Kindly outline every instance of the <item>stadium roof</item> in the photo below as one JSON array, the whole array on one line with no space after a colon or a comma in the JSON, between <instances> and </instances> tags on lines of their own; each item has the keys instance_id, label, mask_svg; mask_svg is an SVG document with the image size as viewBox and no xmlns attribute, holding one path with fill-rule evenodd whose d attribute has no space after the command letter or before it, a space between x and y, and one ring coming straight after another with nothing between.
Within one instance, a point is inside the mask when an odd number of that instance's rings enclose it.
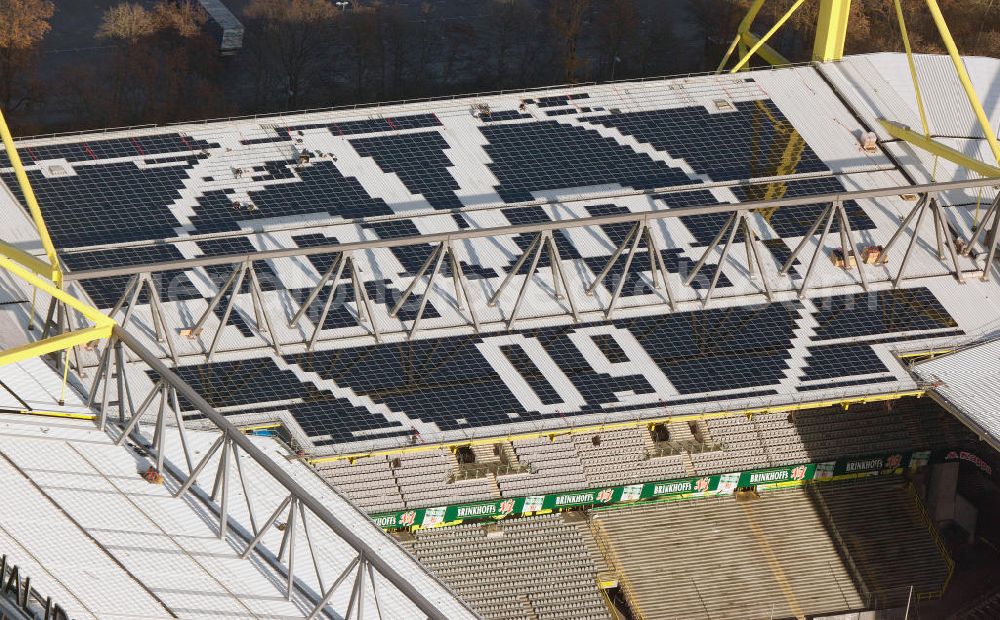
<instances>
[{"instance_id":1,"label":"stadium roof","mask_svg":"<svg viewBox=\"0 0 1000 620\"><path fill-rule=\"evenodd\" d=\"M436 439L449 440L661 417L679 412L745 408L917 389L897 353L936 347L996 329L995 282L980 282L984 254L955 257L966 283L958 283L946 248L934 246L936 210L961 238L998 194L986 183L941 191L927 210L903 188L921 183L968 180L969 174L888 137L876 121L882 117L916 126L902 55L876 54L824 65L598 85L24 140L18 146L70 280L99 308L128 307L129 330L178 365L178 372L219 409L240 423L280 418L312 453L362 451ZM967 153L985 153L959 89L949 89L942 76L927 96L933 128ZM841 221L854 248L888 245L905 216L920 211L918 241L907 251L912 225L889 253L889 263L842 270L828 259L842 244ZM1000 117L1000 60L968 59L970 72L994 123ZM9 240L35 251L37 235L15 205L12 175L0 159L0 174L13 193L0 195L0 208L12 225ZM733 248L717 270L730 215L739 204ZM151 307L147 291L130 288L130 275L145 271L158 292ZM819 261L810 226L831 222ZM920 72L937 75L948 60L920 56ZM149 390L153 379L139 367L129 367L132 385ZM881 137L874 150L861 145L868 130ZM844 198L843 209L826 218L828 202ZM231 306L225 283L242 285ZM97 352L83 352L85 366L98 364ZM325 276L336 283L310 295ZM413 294L396 314L393 306L410 290Z\"/></svg>"},{"instance_id":2,"label":"stadium roof","mask_svg":"<svg viewBox=\"0 0 1000 620\"><path fill-rule=\"evenodd\" d=\"M1000 450L1000 413L997 406L1000 401L1000 340L992 340L984 343L961 348L954 352L914 365L913 372L918 378L927 383L932 396L978 434L995 449Z\"/></svg>"}]
</instances>

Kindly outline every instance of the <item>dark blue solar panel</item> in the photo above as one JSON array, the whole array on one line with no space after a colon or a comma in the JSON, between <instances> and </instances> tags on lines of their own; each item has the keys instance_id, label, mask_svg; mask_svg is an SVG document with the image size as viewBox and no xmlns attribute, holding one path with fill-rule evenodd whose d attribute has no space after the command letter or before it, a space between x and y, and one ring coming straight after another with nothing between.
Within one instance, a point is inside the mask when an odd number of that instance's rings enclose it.
<instances>
[{"instance_id":1,"label":"dark blue solar panel","mask_svg":"<svg viewBox=\"0 0 1000 620\"><path fill-rule=\"evenodd\" d=\"M218 191L207 192L199 199L192 222L200 233L238 230L240 221L297 215L322 214L349 219L391 214L392 212L382 200L373 198L367 193L355 177L344 177L331 161L323 160L301 166L297 173L300 181L271 185L261 190L249 192L251 205L234 199L224 192ZM269 179L294 177L290 162L269 162Z\"/></svg>"},{"instance_id":2,"label":"dark blue solar panel","mask_svg":"<svg viewBox=\"0 0 1000 620\"><path fill-rule=\"evenodd\" d=\"M441 125L439 119L432 113L382 118L354 120L332 123L322 122L295 125L276 128L277 135L268 137L240 140L241 144L248 145L272 143L290 141L293 136L307 130L325 128L335 135L340 136L358 134L384 132L432 127Z\"/></svg>"},{"instance_id":3,"label":"dark blue solar panel","mask_svg":"<svg viewBox=\"0 0 1000 620\"><path fill-rule=\"evenodd\" d=\"M174 133L146 136L92 140L25 147L19 148L19 155L26 166L38 161L53 159L65 159L72 163L117 158L140 156L218 148L218 144ZM9 161L3 153L0 157L0 167L9 167Z\"/></svg>"},{"instance_id":4,"label":"dark blue solar panel","mask_svg":"<svg viewBox=\"0 0 1000 620\"><path fill-rule=\"evenodd\" d=\"M791 255L791 250L784 240L780 239L770 239L761 241L766 248L768 253L773 257L776 270L780 270L788 260ZM792 264L796 265L800 264L800 260L797 256Z\"/></svg>"},{"instance_id":5,"label":"dark blue solar panel","mask_svg":"<svg viewBox=\"0 0 1000 620\"><path fill-rule=\"evenodd\" d=\"M142 169L130 162L78 167L76 176L46 178L38 171L27 171L39 203L44 205L47 224L55 246L67 248L162 239L176 236L175 230L180 224L168 207L178 198L188 174L188 166L184 165ZM10 187L17 185L11 173L1 176Z\"/></svg>"},{"instance_id":6,"label":"dark blue solar panel","mask_svg":"<svg viewBox=\"0 0 1000 620\"><path fill-rule=\"evenodd\" d=\"M874 386L887 383L894 383L898 380L893 377L888 377L882 378L876 377L872 378L852 379L840 381L826 381L820 384L805 386L798 386L796 391L803 392L848 387L861 385L870 386Z\"/></svg>"},{"instance_id":7,"label":"dark blue solar panel","mask_svg":"<svg viewBox=\"0 0 1000 620\"><path fill-rule=\"evenodd\" d=\"M805 381L828 379L838 379L854 375L875 374L889 371L868 344L835 344L812 347L808 349L808 364L801 379Z\"/></svg>"},{"instance_id":8,"label":"dark blue solar panel","mask_svg":"<svg viewBox=\"0 0 1000 620\"><path fill-rule=\"evenodd\" d=\"M246 237L232 237L200 241L196 243L205 256L213 256L251 254L257 251ZM262 291L272 291L283 287L281 281L265 261L255 261L252 266L257 275ZM217 286L224 284L233 273L234 265L216 265L205 267L205 271ZM256 333L252 330L238 307L234 307L229 317L227 325L236 327L244 337L251 337ZM231 288L214 309L215 315L220 321L233 294ZM239 291L240 295L250 293L250 274L245 274Z\"/></svg>"},{"instance_id":9,"label":"dark blue solar panel","mask_svg":"<svg viewBox=\"0 0 1000 620\"><path fill-rule=\"evenodd\" d=\"M774 183L732 187L732 191L741 202L768 199L789 198L819 194L843 192L847 190L836 177L814 177L816 178L790 180ZM828 205L824 204L815 204L764 210L765 219L780 237L794 237L804 235L812 224ZM843 203L853 231L869 230L877 227L856 201L848 200ZM839 220L835 219L830 232L839 232Z\"/></svg>"},{"instance_id":10,"label":"dark blue solar panel","mask_svg":"<svg viewBox=\"0 0 1000 620\"><path fill-rule=\"evenodd\" d=\"M549 407L565 401L565 388L549 374L544 357L550 357L584 401L583 409L558 412L564 416L627 410L636 407L619 400L620 393L651 394L657 392L641 370L646 362L634 359L620 338L634 338L682 396L664 404L713 400L711 392L774 394L773 386L787 377L791 344L803 309L799 303L713 309L618 320L582 325L564 325L517 331L515 335L465 335L389 343L283 356L284 360L382 406L447 430L552 418L553 414L529 410L500 373L517 372L524 388ZM246 406L292 400L303 404L274 405L275 409L288 407L309 435L325 438L317 444L338 443L380 436L403 436L410 431L382 416L303 382L268 359L182 367L182 376L205 394L214 406ZM884 374L887 370L867 344L812 345L802 379L825 382L822 387L839 385L826 380L865 374ZM873 334L898 328L890 322L872 322L872 315L843 314L848 306L856 307L862 296L839 296L828 301L815 299L811 302L828 308L815 313L822 337L844 338L858 333L854 326L860 321ZM633 363L637 373L614 376L595 370L595 354L613 364ZM922 299L924 314L944 311L932 307L926 289L907 290L911 300ZM588 354L570 337L583 328L599 353ZM937 328L938 322L916 320L912 315L906 329ZM606 332L593 331L603 325Z\"/></svg>"},{"instance_id":11,"label":"dark blue solar panel","mask_svg":"<svg viewBox=\"0 0 1000 620\"><path fill-rule=\"evenodd\" d=\"M838 296L813 300L820 307L815 319L820 323L815 333L818 340L826 339L856 337L895 332L953 328L958 325L929 289L923 288L914 288L873 292L864 294Z\"/></svg>"},{"instance_id":12,"label":"dark blue solar panel","mask_svg":"<svg viewBox=\"0 0 1000 620\"><path fill-rule=\"evenodd\" d=\"M383 172L396 174L412 194L421 195L436 209L455 209L463 206L454 192L461 188L449 170L454 165L444 152L451 147L437 131L354 139L350 143L361 156L373 158Z\"/></svg>"},{"instance_id":13,"label":"dark blue solar panel","mask_svg":"<svg viewBox=\"0 0 1000 620\"><path fill-rule=\"evenodd\" d=\"M324 246L332 245L338 243L338 239L317 233L292 236L292 239L298 247L305 248ZM332 265L337 255L336 253L332 253L317 254L306 257L319 274L324 274ZM346 269L342 277L350 276Z\"/></svg>"},{"instance_id":14,"label":"dark blue solar panel","mask_svg":"<svg viewBox=\"0 0 1000 620\"><path fill-rule=\"evenodd\" d=\"M204 256L234 256L254 254L257 250L247 237L240 236L205 240L196 242ZM253 266L263 291L272 291L282 287L281 281L266 261L254 261ZM229 278L233 271L233 265L216 265L204 267L214 282L223 283ZM249 274L243 281L240 293L248 293L250 284Z\"/></svg>"},{"instance_id":15,"label":"dark blue solar panel","mask_svg":"<svg viewBox=\"0 0 1000 620\"><path fill-rule=\"evenodd\" d=\"M457 420L465 419L474 426L511 422L510 412L517 414L517 419L539 419L541 414L525 410L481 352L478 343L490 339L477 336L461 336L286 356L286 360L390 407L426 421L434 421L446 430L463 427ZM787 367L787 348L798 313L795 307L777 304L753 308L737 308L614 321L613 326L630 331L682 394L767 385L782 378ZM582 413L602 410L601 405L618 402L615 392L652 393L653 387L640 375L617 377L597 373L567 337L577 327L561 326L519 332L529 338L536 338L588 402ZM534 361L524 378L540 398L553 401L552 384L547 382ZM523 360L521 354L505 353L515 367ZM350 420L329 420L330 428L351 424Z\"/></svg>"},{"instance_id":16,"label":"dark blue solar panel","mask_svg":"<svg viewBox=\"0 0 1000 620\"><path fill-rule=\"evenodd\" d=\"M481 116L481 119L486 122L494 122L514 120L530 120L534 118L530 115L524 114L516 110L503 110L501 111L493 111L488 115Z\"/></svg>"},{"instance_id":17,"label":"dark blue solar panel","mask_svg":"<svg viewBox=\"0 0 1000 620\"><path fill-rule=\"evenodd\" d=\"M589 98L589 94L585 93L561 95L541 97L533 100L526 100L526 103L535 103L539 108L555 107L569 105L574 101Z\"/></svg>"},{"instance_id":18,"label":"dark blue solar panel","mask_svg":"<svg viewBox=\"0 0 1000 620\"><path fill-rule=\"evenodd\" d=\"M495 188L505 203L532 200L532 192L547 190L602 185L620 185L640 189L687 184L695 182L680 170L654 160L593 131L576 126L564 125L552 120L532 123L499 124L481 126L480 130L489 143L483 147L492 162L487 165L501 183Z\"/></svg>"},{"instance_id":19,"label":"dark blue solar panel","mask_svg":"<svg viewBox=\"0 0 1000 620\"><path fill-rule=\"evenodd\" d=\"M747 179L768 176L827 171L828 169L771 100L734 103L735 111L711 114L702 106L624 113L586 119L588 122L614 128L676 158L683 158L700 174L708 175L714 181ZM788 155L789 141L801 142L797 157Z\"/></svg>"},{"instance_id":20,"label":"dark blue solar panel","mask_svg":"<svg viewBox=\"0 0 1000 620\"><path fill-rule=\"evenodd\" d=\"M174 245L158 245L118 248L104 250L72 253L68 252L61 255L63 261L70 271L78 271L128 265L138 265L177 260L184 258ZM186 272L181 269L151 273L151 278L162 302L203 298L201 293L196 290ZM113 276L104 278L83 280L80 284L98 308L108 309L118 302L132 276ZM141 304L148 303L148 293L144 287L136 301Z\"/></svg>"}]
</instances>

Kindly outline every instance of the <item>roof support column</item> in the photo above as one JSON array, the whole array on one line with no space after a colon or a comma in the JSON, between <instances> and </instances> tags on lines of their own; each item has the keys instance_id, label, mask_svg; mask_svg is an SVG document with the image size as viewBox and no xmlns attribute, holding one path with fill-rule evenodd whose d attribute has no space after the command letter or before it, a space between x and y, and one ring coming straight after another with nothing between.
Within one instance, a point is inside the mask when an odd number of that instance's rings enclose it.
<instances>
[{"instance_id":1,"label":"roof support column","mask_svg":"<svg viewBox=\"0 0 1000 620\"><path fill-rule=\"evenodd\" d=\"M843 55L850 10L851 0L820 0L820 6L812 57L812 61L823 62L836 61L841 59Z\"/></svg>"}]
</instances>

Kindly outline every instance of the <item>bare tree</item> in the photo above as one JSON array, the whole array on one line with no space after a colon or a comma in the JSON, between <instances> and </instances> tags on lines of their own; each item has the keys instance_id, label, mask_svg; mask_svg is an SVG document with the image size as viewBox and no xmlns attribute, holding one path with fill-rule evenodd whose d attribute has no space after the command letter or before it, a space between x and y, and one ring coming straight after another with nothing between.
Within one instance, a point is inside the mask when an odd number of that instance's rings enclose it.
<instances>
[{"instance_id":1,"label":"bare tree","mask_svg":"<svg viewBox=\"0 0 1000 620\"><path fill-rule=\"evenodd\" d=\"M115 40L133 44L144 37L149 36L157 30L157 25L154 19L153 13L145 9L142 5L126 2L107 9L95 37L104 40Z\"/></svg>"},{"instance_id":2,"label":"bare tree","mask_svg":"<svg viewBox=\"0 0 1000 620\"><path fill-rule=\"evenodd\" d=\"M95 36L99 39L117 43L117 51L108 79L104 80L110 93L108 102L103 107L103 121L112 123L177 120L199 110L209 113L215 111L207 103L219 100L211 94L215 89L206 78L214 62L213 46L202 30L208 15L190 0L162 0L150 10L133 2L125 2L108 9Z\"/></svg>"},{"instance_id":3,"label":"bare tree","mask_svg":"<svg viewBox=\"0 0 1000 620\"><path fill-rule=\"evenodd\" d=\"M487 77L494 87L503 88L508 85L511 79L511 67L516 60L519 51L523 51L526 44L526 34L531 28L531 22L534 18L533 11L526 0L493 0L487 7L488 26L491 30L492 47L491 54L494 61L493 75Z\"/></svg>"},{"instance_id":4,"label":"bare tree","mask_svg":"<svg viewBox=\"0 0 1000 620\"><path fill-rule=\"evenodd\" d=\"M30 72L37 46L51 27L48 20L54 15L55 6L50 0L0 0L0 100L5 111L9 112L19 107L32 96L32 87L24 88L24 79ZM16 93L23 88L27 93L16 99Z\"/></svg>"},{"instance_id":5,"label":"bare tree","mask_svg":"<svg viewBox=\"0 0 1000 620\"><path fill-rule=\"evenodd\" d=\"M284 75L286 91L286 107L296 107L313 71L323 63L324 53L332 48L332 26L337 14L335 6L327 0L252 0L243 14L251 21L251 32L257 39L255 44L264 46L275 59Z\"/></svg>"},{"instance_id":6,"label":"bare tree","mask_svg":"<svg viewBox=\"0 0 1000 620\"><path fill-rule=\"evenodd\" d=\"M192 0L168 1L164 0L155 6L153 12L153 19L159 30L174 30L180 37L189 39L200 35L208 17L203 8Z\"/></svg>"},{"instance_id":7,"label":"bare tree","mask_svg":"<svg viewBox=\"0 0 1000 620\"><path fill-rule=\"evenodd\" d=\"M564 78L567 83L572 83L578 80L587 61L579 54L579 46L589 5L589 0L550 0L549 22L558 39L564 72Z\"/></svg>"},{"instance_id":8,"label":"bare tree","mask_svg":"<svg viewBox=\"0 0 1000 620\"><path fill-rule=\"evenodd\" d=\"M354 97L356 101L364 99L366 95L365 86L375 66L381 68L383 52L381 38L379 4L358 6L346 15L343 33L346 47L344 56L351 60L349 72L354 86Z\"/></svg>"},{"instance_id":9,"label":"bare tree","mask_svg":"<svg viewBox=\"0 0 1000 620\"><path fill-rule=\"evenodd\" d=\"M620 64L626 62L626 49L634 45L638 24L636 13L635 0L607 0L600 10L597 19L597 43L600 56L600 70L603 75L610 78L623 77Z\"/></svg>"}]
</instances>

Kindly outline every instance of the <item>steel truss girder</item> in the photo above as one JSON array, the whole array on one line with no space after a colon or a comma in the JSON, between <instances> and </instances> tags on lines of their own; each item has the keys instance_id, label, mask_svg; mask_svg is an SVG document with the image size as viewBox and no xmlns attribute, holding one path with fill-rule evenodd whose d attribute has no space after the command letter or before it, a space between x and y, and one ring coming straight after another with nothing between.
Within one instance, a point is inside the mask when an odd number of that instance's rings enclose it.
<instances>
[{"instance_id":1,"label":"steel truss girder","mask_svg":"<svg viewBox=\"0 0 1000 620\"><path fill-rule=\"evenodd\" d=\"M981 277L982 281L988 281L996 253L1000 230L1000 191L997 196L979 221L973 228L969 238L969 242L963 249L962 254L968 256L971 252L973 246L979 243L979 238L985 233L985 239L983 244L986 257Z\"/></svg>"},{"instance_id":2,"label":"steel truss girder","mask_svg":"<svg viewBox=\"0 0 1000 620\"><path fill-rule=\"evenodd\" d=\"M738 231L742 229L747 258L748 275L752 280L754 273L754 264L760 275L760 281L766 298L770 301L773 297L772 289L762 256L767 250L761 243L755 229L750 220L750 213L743 209L731 213L732 214L703 253L684 282L686 286L690 286L705 264L710 255L718 246L723 236L728 237L719 257L718 264L711 279L710 285L703 300L703 304L707 305L713 294Z\"/></svg>"},{"instance_id":3,"label":"steel truss girder","mask_svg":"<svg viewBox=\"0 0 1000 620\"><path fill-rule=\"evenodd\" d=\"M689 287L718 247L727 259L737 236L743 231L747 270L729 271L731 277L749 277L769 300L779 291L796 290L801 297L811 288L817 253L809 262L802 282L787 288L772 272L766 246L762 242L748 205L770 205L783 208L815 204L814 197L592 217L582 220L557 221L496 229L495 233L531 233L530 241L495 291L489 294L485 307L494 306L524 268L532 274L516 284L520 287L511 307L499 320L512 330L520 319L530 283L538 278L537 270L543 252L549 253L552 295L577 322L581 318L580 293L591 297L618 261L625 261L628 271L643 245L649 254L648 279L675 311L681 301L711 303L723 269L732 270L732 261L721 261L705 294L679 298L658 245L671 237L665 232L658 241L653 222L691 213L728 213L727 221L682 284ZM483 298L471 295L462 265L453 248L454 241L485 236L491 232L461 230L438 236L432 245L420 238L420 243L431 249L426 258L388 314L393 318L423 283L423 292L413 320L390 329L412 338L420 334L430 293L448 294L441 289L441 270L447 260L453 282L454 305L474 331L482 330ZM384 317L367 292L354 259L357 251L417 244L416 237L344 244L288 323L293 327L326 291L320 318L301 338L308 351L315 348L334 299L334 283L347 276L354 291L357 323L381 342ZM280 353L282 347L271 312L264 303L261 286L253 262L287 255L284 249L235 258L231 272L209 301L190 333L196 338L214 312L222 315L211 335L205 358L210 361L221 343L221 334L235 306L235 295L247 280L260 338ZM630 228L594 279L585 283L570 277L556 242L555 231L567 231L584 226L600 226L628 223ZM149 270L134 274L111 312L124 313L123 324L128 325L143 289L148 291L151 301L152 330L172 361L179 353ZM831 218L840 223L841 247L858 262L860 241L851 227L842 200L888 194L888 190L837 193L810 228L776 276L786 276L792 261ZM962 278L947 217L936 200L925 199L904 220L882 258L893 248L904 231L929 208L933 217L939 257L950 257L957 278ZM623 294L624 279L609 286L610 301L601 305L600 311L608 319L614 315ZM47 314L47 329L56 331L72 319L54 303ZM996 220L997 209L993 207L974 230L972 241L984 235L997 241L989 225ZM981 187L996 180L947 183L917 187L938 188ZM867 290L872 272L858 264L858 284ZM189 266L220 265L216 256L189 260ZM891 279L897 287L906 276L909 249L897 274ZM296 253L306 256L316 255L315 248L298 248ZM824 228L818 247L822 248L831 229ZM70 282L79 274L66 274Z\"/></svg>"},{"instance_id":4,"label":"steel truss girder","mask_svg":"<svg viewBox=\"0 0 1000 620\"><path fill-rule=\"evenodd\" d=\"M801 252L812 240L821 223L825 222L814 252L809 261L804 275L798 290L798 295L800 299L805 297L814 267L825 246L826 239L832 227L834 220L838 222L841 247L846 270L853 255L860 282L865 291L869 289L869 282L866 274L862 266L861 250L854 242L854 234L850 225L850 221L842 202L838 200L829 204L813 223L807 233L792 252L778 273L783 276L787 275L795 260Z\"/></svg>"},{"instance_id":5,"label":"steel truss girder","mask_svg":"<svg viewBox=\"0 0 1000 620\"><path fill-rule=\"evenodd\" d=\"M980 179L900 186L868 190L846 191L776 199L698 206L638 213L625 213L556 221L424 234L416 236L330 244L304 248L299 247L260 251L249 254L206 256L153 263L139 266L130 265L65 273L66 282L113 276L129 276L137 271L156 272L172 270L188 270L198 267L231 265L248 260L254 261L313 256L340 252L434 244L449 240L453 242L466 239L502 237L524 234L534 234L542 230L553 230L603 226L634 222L640 219L654 220L713 214L729 214L738 210L755 211L774 208L797 208L832 202L886 197L992 186L1000 183L1000 178ZM594 197L576 199L532 201L507 205L508 208L556 204L570 204L594 199ZM622 196L645 196L667 193L676 188L666 187L609 194L606 198Z\"/></svg>"},{"instance_id":6,"label":"steel truss girder","mask_svg":"<svg viewBox=\"0 0 1000 620\"><path fill-rule=\"evenodd\" d=\"M353 573L354 579L346 613L340 609L341 618L363 617L365 604L374 606L377 617L381 617L375 573L405 595L425 614L432 618L443 618L435 604L414 588L408 579L380 558L371 546L337 519L329 510L265 455L236 428L133 337L119 328L115 328L110 343L101 356L103 361L96 374L105 387L92 390L93 399L101 397L101 424L107 425L107 394L113 381L119 389L119 419L116 441L119 445L129 438L145 448L158 473L175 477L180 485L174 496L183 497L195 486L201 487L201 478L211 464L215 469L210 494L199 492L199 496L218 517L218 536L223 539L237 537L248 542L239 557L249 558L284 514L283 534L277 554L264 554L264 559L282 573L285 597L304 596L312 606L309 618L324 615L333 596ZM245 473L244 456L247 462L259 467L285 488L288 493L262 524L258 521L254 509L255 487ZM180 412L181 399L200 412L221 432L205 453L195 463L184 430L185 421ZM317 536L332 535L355 550L355 560L330 583L324 575L315 543ZM138 407L134 406L124 363L126 347L159 376L151 390L144 395ZM304 543L312 561L316 587L306 585L296 566L296 550ZM248 508L242 517L233 514L231 487L236 482ZM177 467L170 461L168 443L178 440L186 467ZM153 436L148 440L139 421L147 417ZM234 527L241 520L249 521L247 527Z\"/></svg>"},{"instance_id":7,"label":"steel truss girder","mask_svg":"<svg viewBox=\"0 0 1000 620\"><path fill-rule=\"evenodd\" d=\"M495 307L501 295L506 288L518 274L529 257L531 258L531 263L519 289L514 305L507 319L507 330L511 329L515 322L529 284L534 277L543 252L547 252L549 257L553 294L557 300L565 298L575 321L580 319L572 290L566 277L559 252L552 235L552 230L545 229L537 233L496 290L486 303L490 307Z\"/></svg>"},{"instance_id":8,"label":"steel truss girder","mask_svg":"<svg viewBox=\"0 0 1000 620\"><path fill-rule=\"evenodd\" d=\"M605 311L605 318L610 319L628 277L635 254L641 240L645 243L650 262L649 267L651 284L654 290L659 290L661 278L665 291L667 300L672 310L676 310L676 302L670 282L669 275L648 220L644 218L635 223L625 236L612 255L590 285L585 290L586 295L592 296L597 286L600 285L628 247L628 252L621 276L616 285L609 303Z\"/></svg>"},{"instance_id":9,"label":"steel truss girder","mask_svg":"<svg viewBox=\"0 0 1000 620\"><path fill-rule=\"evenodd\" d=\"M927 212L931 212L935 234L935 246L940 260L945 260L944 251L946 247L958 282L964 282L964 276L958 258L953 235L948 224L947 217L943 211L935 195L928 193L921 196L909 213L904 217L899 226L885 246L877 263L883 265L888 261L890 249L901 239L909 225L913 221L913 231L905 250L896 275L893 279L893 288L898 288L899 284L905 279L905 270L913 249L917 242L920 235L921 225Z\"/></svg>"}]
</instances>

